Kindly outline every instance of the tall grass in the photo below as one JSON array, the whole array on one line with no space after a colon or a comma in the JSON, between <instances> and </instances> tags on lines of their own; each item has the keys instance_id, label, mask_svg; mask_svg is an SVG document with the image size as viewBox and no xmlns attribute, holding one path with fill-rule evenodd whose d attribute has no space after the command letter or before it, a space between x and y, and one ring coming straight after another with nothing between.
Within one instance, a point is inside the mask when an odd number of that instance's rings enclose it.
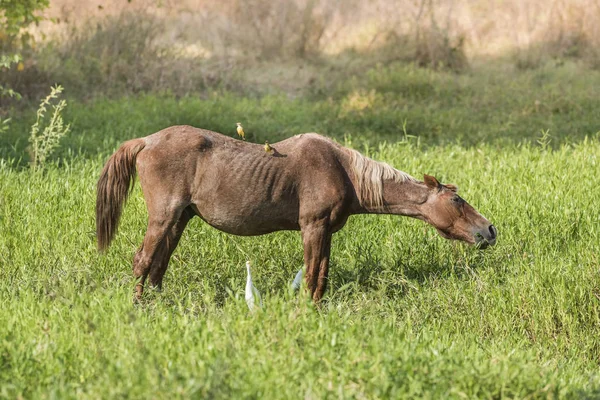
<instances>
[{"instance_id":1,"label":"tall grass","mask_svg":"<svg viewBox=\"0 0 600 400\"><path fill-rule=\"evenodd\" d=\"M600 32L595 22L600 16L598 0L554 0L550 3L537 1L459 2L432 0L378 0L373 2L308 0L282 1L251 0L161 2L147 1L128 2L105 1L100 10L96 4L75 7L71 0L55 0L47 14L60 24L43 23L36 34L40 40L37 48L28 50L23 72L12 69L0 79L0 84L11 81L28 97L41 97L37 91L57 82L85 97L98 93L117 94L156 91L171 91L178 94L201 93L224 87L241 92L256 89L257 76L261 78L259 83L288 91L289 81L299 81L292 91L329 75L329 69L364 71L379 63L398 61L412 62L429 68L468 71L470 65L483 62L530 69L577 59L593 69L599 65Z\"/></svg>"},{"instance_id":2,"label":"tall grass","mask_svg":"<svg viewBox=\"0 0 600 400\"><path fill-rule=\"evenodd\" d=\"M27 169L27 134L35 119L35 112L11 110L12 122L0 141L0 398L415 398L600 398L600 349L597 338L600 331L600 212L599 143L597 117L599 72L579 63L588 53L558 55L556 62L525 58L516 70L493 65L456 74L444 51L470 62L477 48L492 51L513 34L497 35L510 27L520 39L544 26L548 10L541 3L504 1L499 3L401 2L408 15L404 25L392 25L398 11L390 1L358 2L333 11L318 41L309 41L303 54L295 38L280 52L248 47L249 54L220 55L191 32L198 29L197 2L188 0L156 9L152 3L105 0L102 11L95 2L85 2L66 15L89 23L90 10L107 15L97 25L75 26L68 40L24 58L24 70L3 71L2 78L33 89L57 77L75 97L63 114L73 128L40 174ZM459 186L461 195L499 227L498 245L484 252L444 240L421 221L389 216L356 216L334 237L329 290L320 309L305 298L291 296L288 287L303 261L300 234L291 231L247 239L221 233L196 218L188 225L165 278L163 293L150 290L134 305L131 260L143 237L147 216L139 184L127 205L118 237L106 255L96 253L94 211L96 179L106 159L122 142L176 124L190 124L235 136L235 121L242 121L250 142L273 141L315 130L418 177L425 172ZM243 298L245 260L253 260L255 284L264 296L265 309L250 315ZM234 25L233 1L222 3L224 24ZM314 11L309 18L319 18L322 1L294 4ZM413 57L418 49L439 42L442 50L423 51L423 63ZM54 7L73 6L72 0L55 0ZM267 17L259 16L269 30L278 25ZM525 55L508 46L514 61ZM594 46L592 28L584 46ZM591 0L572 3L593 6ZM160 31L157 26L178 27Z\"/></svg>"},{"instance_id":3,"label":"tall grass","mask_svg":"<svg viewBox=\"0 0 600 400\"><path fill-rule=\"evenodd\" d=\"M131 258L145 230L146 210L138 187L126 207L120 232L106 256L96 253L94 238L94 191L97 175L108 152L92 160L71 159L62 168L51 167L42 175L0 166L0 264L0 396L7 397L113 398L118 397L211 397L320 398L324 397L451 398L568 398L597 396L600 387L598 333L600 329L598 274L600 180L591 171L599 166L600 143L589 141L552 150L530 145L501 149L485 145L473 150L452 146L423 149L410 142L384 146L369 153L416 176L426 172L461 186L461 195L495 223L499 231L498 246L484 252L446 241L420 221L388 216L354 216L333 241L330 289L320 310L301 298L289 297L288 287L303 259L299 233L281 233L251 238L234 237L217 231L196 219L190 224L173 259L162 294L150 290L136 307L132 302ZM265 309L250 315L243 299L245 259L253 260L255 284L263 294Z\"/></svg>"},{"instance_id":4,"label":"tall grass","mask_svg":"<svg viewBox=\"0 0 600 400\"><path fill-rule=\"evenodd\" d=\"M475 71L457 76L450 72L426 70L415 66L396 63L386 67L377 67L342 81L333 82L336 71L331 72L332 82L315 83L308 94L295 98L279 94L242 96L229 91L216 91L202 98L192 95L180 98L167 94L156 94L132 96L114 100L102 99L86 102L71 101L63 116L80 133L58 149L54 160L79 154L88 157L111 150L124 139L150 134L170 125L189 124L235 136L235 122L242 121L250 140L263 143L266 139L272 142L300 133L318 132L343 141L345 136L352 136L356 147L365 144L376 146L382 141L395 142L403 140L406 134L414 136L425 146L459 143L466 146L477 146L484 143L498 145L526 142L535 143L542 129L549 132L552 147L579 141L586 137L597 137L599 130L596 116L600 103L596 89L600 82L600 72L583 69L571 63L561 66L499 74L495 69ZM0 137L0 157L21 160L19 165L27 165L27 133L34 122L35 113L16 114L8 132Z\"/></svg>"}]
</instances>

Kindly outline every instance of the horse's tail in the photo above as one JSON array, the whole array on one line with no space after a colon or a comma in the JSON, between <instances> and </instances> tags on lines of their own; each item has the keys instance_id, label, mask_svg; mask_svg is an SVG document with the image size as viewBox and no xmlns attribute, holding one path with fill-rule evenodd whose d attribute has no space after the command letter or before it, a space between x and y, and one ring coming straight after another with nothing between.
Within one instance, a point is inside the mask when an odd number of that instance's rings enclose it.
<instances>
[{"instance_id":1,"label":"horse's tail","mask_svg":"<svg viewBox=\"0 0 600 400\"><path fill-rule=\"evenodd\" d=\"M116 232L124 203L134 186L134 180L136 171L135 167L137 154L145 147L145 143L144 139L135 139L126 142L112 155L104 167L97 185L96 218L96 232L98 247L100 251L104 250L108 248Z\"/></svg>"}]
</instances>

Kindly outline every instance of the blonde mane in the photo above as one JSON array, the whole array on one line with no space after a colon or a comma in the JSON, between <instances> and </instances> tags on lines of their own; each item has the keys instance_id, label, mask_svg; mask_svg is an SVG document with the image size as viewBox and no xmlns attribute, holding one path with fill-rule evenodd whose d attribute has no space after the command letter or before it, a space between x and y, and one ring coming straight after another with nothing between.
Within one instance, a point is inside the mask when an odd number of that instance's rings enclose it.
<instances>
[{"instance_id":1,"label":"blonde mane","mask_svg":"<svg viewBox=\"0 0 600 400\"><path fill-rule=\"evenodd\" d=\"M355 190L361 205L371 207L380 208L384 208L383 193L383 182L386 180L392 180L399 183L407 181L416 181L416 179L404 172L396 169L385 163L376 161L364 156L355 150L348 149L350 152L350 161L352 170L356 180L356 185Z\"/></svg>"}]
</instances>

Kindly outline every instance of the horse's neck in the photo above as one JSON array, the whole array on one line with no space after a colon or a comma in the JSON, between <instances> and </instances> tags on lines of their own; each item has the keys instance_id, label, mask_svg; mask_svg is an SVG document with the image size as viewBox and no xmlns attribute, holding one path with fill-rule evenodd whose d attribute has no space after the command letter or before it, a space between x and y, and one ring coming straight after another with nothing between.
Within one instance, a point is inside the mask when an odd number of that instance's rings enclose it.
<instances>
[{"instance_id":1,"label":"horse's neck","mask_svg":"<svg viewBox=\"0 0 600 400\"><path fill-rule=\"evenodd\" d=\"M361 203L360 195L358 194L360 187L358 180L354 173L350 172L348 175L352 184L355 189L355 196L352 207L351 213L356 214L364 214L368 213L379 214L392 214L408 216L423 219L419 206L427 200L428 194L428 188L424 183L412 179L404 179L400 181L397 179L383 179L383 205ZM344 167L347 171L352 171L352 160L349 151L342 152L339 159ZM376 161L368 160L372 162Z\"/></svg>"},{"instance_id":2,"label":"horse's neck","mask_svg":"<svg viewBox=\"0 0 600 400\"><path fill-rule=\"evenodd\" d=\"M422 217L420 209L420 205L424 203L427 199L428 194L428 190L425 184L416 181L408 180L401 182L397 182L393 180L384 180L383 185L383 206L376 206L365 204L361 206L362 213L383 214L393 214L413 217L421 219Z\"/></svg>"}]
</instances>

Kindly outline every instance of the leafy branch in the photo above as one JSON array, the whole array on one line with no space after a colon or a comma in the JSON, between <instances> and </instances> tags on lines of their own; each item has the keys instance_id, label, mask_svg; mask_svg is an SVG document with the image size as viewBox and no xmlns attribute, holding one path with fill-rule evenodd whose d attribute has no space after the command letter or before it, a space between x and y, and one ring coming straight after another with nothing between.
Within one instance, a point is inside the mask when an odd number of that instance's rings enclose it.
<instances>
[{"instance_id":1,"label":"leafy branch","mask_svg":"<svg viewBox=\"0 0 600 400\"><path fill-rule=\"evenodd\" d=\"M47 159L58 145L60 141L70 130L70 124L65 125L62 116L62 112L68 103L63 99L54 104L52 100L58 100L63 90L62 86L58 85L51 88L51 93L41 102L36 115L36 121L32 126L29 141L31 145L30 149L31 167L35 170L44 165ZM52 109L52 115L47 125L44 128L44 120L49 107Z\"/></svg>"}]
</instances>

